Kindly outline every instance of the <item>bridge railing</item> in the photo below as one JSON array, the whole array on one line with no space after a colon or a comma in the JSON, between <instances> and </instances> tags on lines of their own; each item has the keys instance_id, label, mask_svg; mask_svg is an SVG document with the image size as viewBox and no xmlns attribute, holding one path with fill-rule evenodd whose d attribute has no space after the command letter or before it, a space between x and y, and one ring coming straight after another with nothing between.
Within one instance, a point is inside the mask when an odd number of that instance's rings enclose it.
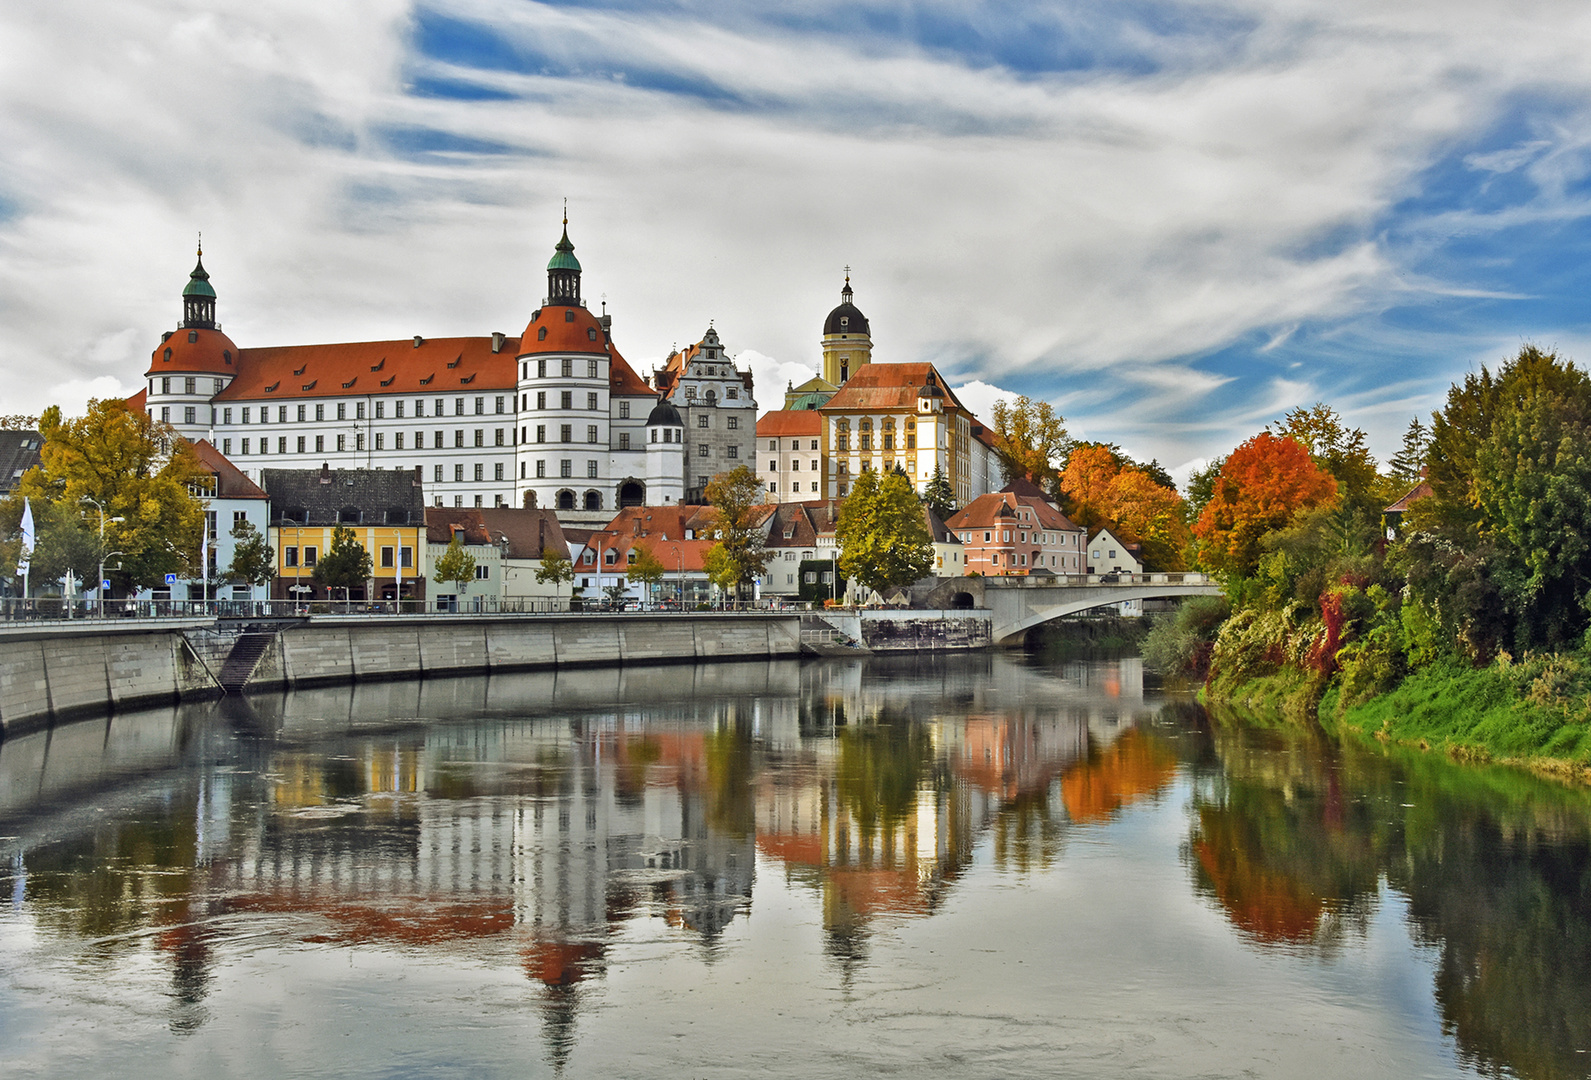
<instances>
[{"instance_id":1,"label":"bridge railing","mask_svg":"<svg viewBox=\"0 0 1591 1080\"><path fill-rule=\"evenodd\" d=\"M1210 575L1196 572L1149 572L1149 573L1073 574L991 576L984 579L985 587L1012 588L1033 588L1125 585L1139 586L1148 585L1213 585L1218 584Z\"/></svg>"}]
</instances>

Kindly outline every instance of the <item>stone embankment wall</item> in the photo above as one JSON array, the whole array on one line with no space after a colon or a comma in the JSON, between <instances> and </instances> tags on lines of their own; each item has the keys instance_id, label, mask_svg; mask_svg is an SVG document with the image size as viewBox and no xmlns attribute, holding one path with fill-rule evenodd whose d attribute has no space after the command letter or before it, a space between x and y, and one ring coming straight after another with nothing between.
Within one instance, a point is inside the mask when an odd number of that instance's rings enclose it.
<instances>
[{"instance_id":1,"label":"stone embankment wall","mask_svg":"<svg viewBox=\"0 0 1591 1080\"><path fill-rule=\"evenodd\" d=\"M512 670L646 663L668 663L797 656L800 652L799 619L797 615L627 614L491 618L473 615L447 617L371 619L317 619L313 624L283 631L261 657L246 687L250 690Z\"/></svg>"},{"instance_id":2,"label":"stone embankment wall","mask_svg":"<svg viewBox=\"0 0 1591 1080\"><path fill-rule=\"evenodd\" d=\"M9 735L48 721L217 694L221 690L210 670L189 645L180 625L149 623L100 623L96 621L78 627L8 628L0 635L0 730Z\"/></svg>"},{"instance_id":3,"label":"stone embankment wall","mask_svg":"<svg viewBox=\"0 0 1591 1080\"><path fill-rule=\"evenodd\" d=\"M788 657L801 653L798 614L629 614L610 615L323 618L273 634L243 687L246 691L513 670ZM59 719L222 694L221 669L240 635L203 624L93 622L78 627L0 628L0 734L12 735Z\"/></svg>"},{"instance_id":4,"label":"stone embankment wall","mask_svg":"<svg viewBox=\"0 0 1591 1080\"><path fill-rule=\"evenodd\" d=\"M971 650L987 648L992 645L992 625L988 611L944 611L909 609L867 609L860 613L860 637L866 647L874 652Z\"/></svg>"}]
</instances>

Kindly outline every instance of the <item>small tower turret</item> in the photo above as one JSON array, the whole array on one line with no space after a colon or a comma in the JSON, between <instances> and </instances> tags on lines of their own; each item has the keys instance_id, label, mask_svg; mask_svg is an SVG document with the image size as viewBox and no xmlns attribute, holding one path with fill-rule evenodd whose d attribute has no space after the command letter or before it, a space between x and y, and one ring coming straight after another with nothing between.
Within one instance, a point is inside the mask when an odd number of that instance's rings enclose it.
<instances>
[{"instance_id":1,"label":"small tower turret","mask_svg":"<svg viewBox=\"0 0 1591 1080\"><path fill-rule=\"evenodd\" d=\"M183 292L184 317L181 325L181 329L216 329L215 311L216 294L209 282L209 276L202 263L202 238L197 255L197 263Z\"/></svg>"}]
</instances>

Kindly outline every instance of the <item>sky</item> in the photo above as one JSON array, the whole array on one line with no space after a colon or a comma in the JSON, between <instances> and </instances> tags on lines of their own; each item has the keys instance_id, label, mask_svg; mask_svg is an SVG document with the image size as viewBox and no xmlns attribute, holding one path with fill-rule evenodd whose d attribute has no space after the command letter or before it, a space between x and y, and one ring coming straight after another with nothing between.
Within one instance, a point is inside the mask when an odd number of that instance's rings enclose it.
<instances>
[{"instance_id":1,"label":"sky","mask_svg":"<svg viewBox=\"0 0 1591 1080\"><path fill-rule=\"evenodd\" d=\"M794 0L779 3L481 0L59 0L0 11L0 352L7 414L135 392L162 331L173 328L200 231L224 329L241 346L520 332L540 301L565 199L590 306L607 302L617 346L642 374L714 324L731 354L754 371L762 409L818 368L821 327L850 266L856 302L872 322L875 362L932 360L983 414L1001 393L1052 401L1074 437L1111 441L1182 476L1300 406L1325 401L1390 456L1410 419L1440 406L1450 382L1536 342L1584 363L1591 355L1591 7L1582 0L1272 0L895 3Z\"/></svg>"}]
</instances>

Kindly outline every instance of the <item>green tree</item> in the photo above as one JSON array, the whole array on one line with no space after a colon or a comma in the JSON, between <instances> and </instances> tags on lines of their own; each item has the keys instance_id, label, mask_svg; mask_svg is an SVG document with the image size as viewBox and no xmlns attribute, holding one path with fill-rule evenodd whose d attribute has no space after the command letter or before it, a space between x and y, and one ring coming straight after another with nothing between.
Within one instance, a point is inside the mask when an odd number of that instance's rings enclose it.
<instances>
[{"instance_id":1,"label":"green tree","mask_svg":"<svg viewBox=\"0 0 1591 1080\"><path fill-rule=\"evenodd\" d=\"M53 505L61 516L77 516L95 538L97 572L98 511L84 499L94 499L106 512L105 549L120 552L120 569L107 568L120 588L158 585L168 572L192 577L202 567L199 550L204 519L202 505L192 492L206 479L190 446L168 426L154 422L142 411L130 410L122 400L93 400L82 418L65 419L59 407L49 407L40 419L39 430L44 439L40 465L23 476L0 509L0 527L13 534L21 517L23 498L31 498L37 522L43 504Z\"/></svg>"},{"instance_id":2,"label":"green tree","mask_svg":"<svg viewBox=\"0 0 1591 1080\"><path fill-rule=\"evenodd\" d=\"M540 561L535 577L538 583L559 586L572 583L574 579L574 565L565 552L547 546L542 550Z\"/></svg>"},{"instance_id":3,"label":"green tree","mask_svg":"<svg viewBox=\"0 0 1591 1080\"><path fill-rule=\"evenodd\" d=\"M910 584L926 576L933 565L932 539L909 478L893 473L879 474L869 469L858 476L842 506L836 526L836 537L841 549L839 564L842 574L877 592L893 586Z\"/></svg>"},{"instance_id":4,"label":"green tree","mask_svg":"<svg viewBox=\"0 0 1591 1080\"><path fill-rule=\"evenodd\" d=\"M368 551L360 544L352 530L342 525L334 527L331 548L321 556L312 574L313 579L329 589L342 588L346 597L350 588L363 585L371 576L373 565Z\"/></svg>"},{"instance_id":5,"label":"green tree","mask_svg":"<svg viewBox=\"0 0 1591 1080\"><path fill-rule=\"evenodd\" d=\"M956 509L955 494L941 465L936 464L934 474L922 493L921 500L936 516L942 522L952 516Z\"/></svg>"},{"instance_id":6,"label":"green tree","mask_svg":"<svg viewBox=\"0 0 1591 1080\"><path fill-rule=\"evenodd\" d=\"M1388 475L1405 488L1411 487L1419 481L1431 443L1431 433L1418 417L1414 417L1405 432L1400 449L1388 462Z\"/></svg>"},{"instance_id":7,"label":"green tree","mask_svg":"<svg viewBox=\"0 0 1591 1080\"><path fill-rule=\"evenodd\" d=\"M265 584L276 577L275 553L266 538L245 518L240 518L234 523L230 534L234 541L234 550L231 562L224 574L228 579L254 586Z\"/></svg>"},{"instance_id":8,"label":"green tree","mask_svg":"<svg viewBox=\"0 0 1591 1080\"><path fill-rule=\"evenodd\" d=\"M475 557L464 550L461 537L458 532L454 532L447 548L442 555L437 558L432 578L441 585L452 583L457 585L461 594L467 593L468 584L475 579L476 561Z\"/></svg>"},{"instance_id":9,"label":"green tree","mask_svg":"<svg viewBox=\"0 0 1591 1080\"><path fill-rule=\"evenodd\" d=\"M1004 478L1008 484L1018 478L1027 478L1053 496L1057 491L1060 464L1068 453L1071 443L1063 418L1048 402L1036 401L1020 395L1014 402L997 401L991 411Z\"/></svg>"},{"instance_id":10,"label":"green tree","mask_svg":"<svg viewBox=\"0 0 1591 1080\"><path fill-rule=\"evenodd\" d=\"M742 465L733 470L717 474L707 484L705 493L708 502L715 510L713 525L716 541L708 556L709 562L719 569L717 574L709 567L708 574L723 590L740 592L764 572L774 553L767 550L762 508L763 487L756 474L749 467ZM715 560L712 552L720 552Z\"/></svg>"},{"instance_id":11,"label":"green tree","mask_svg":"<svg viewBox=\"0 0 1591 1080\"><path fill-rule=\"evenodd\" d=\"M634 558L628 568L628 577L631 583L643 585L646 591L644 595L650 600L656 587L663 581L666 571L662 562L649 547L643 544L638 544L633 548Z\"/></svg>"},{"instance_id":12,"label":"green tree","mask_svg":"<svg viewBox=\"0 0 1591 1080\"><path fill-rule=\"evenodd\" d=\"M1275 434L1291 437L1306 448L1315 464L1335 478L1340 500L1357 514L1374 518L1387 501L1375 461L1368 451L1366 434L1362 429L1345 427L1340 416L1327 405L1318 402L1310 408L1297 408L1287 413Z\"/></svg>"}]
</instances>

